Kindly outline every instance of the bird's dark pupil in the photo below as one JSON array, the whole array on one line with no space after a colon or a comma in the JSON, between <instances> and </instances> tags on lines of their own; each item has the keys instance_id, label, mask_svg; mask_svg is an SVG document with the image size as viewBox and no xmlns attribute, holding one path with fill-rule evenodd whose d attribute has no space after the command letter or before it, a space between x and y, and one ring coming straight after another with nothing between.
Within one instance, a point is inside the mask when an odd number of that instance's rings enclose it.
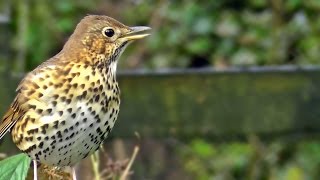
<instances>
[{"instance_id":1,"label":"bird's dark pupil","mask_svg":"<svg viewBox=\"0 0 320 180\"><path fill-rule=\"evenodd\" d=\"M112 29L106 29L105 32L104 32L107 37L112 37L114 34L114 30Z\"/></svg>"}]
</instances>

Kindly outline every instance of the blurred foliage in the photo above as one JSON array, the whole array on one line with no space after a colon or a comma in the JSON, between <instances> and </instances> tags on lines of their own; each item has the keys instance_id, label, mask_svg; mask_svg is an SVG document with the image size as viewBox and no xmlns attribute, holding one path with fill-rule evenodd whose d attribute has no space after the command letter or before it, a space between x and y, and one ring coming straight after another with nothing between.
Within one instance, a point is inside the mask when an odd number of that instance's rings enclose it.
<instances>
[{"instance_id":1,"label":"blurred foliage","mask_svg":"<svg viewBox=\"0 0 320 180\"><path fill-rule=\"evenodd\" d=\"M245 0L203 1L205 0L191 1L142 0L108 1L97 0L87 1L64 0L48 1L33 0L27 1L17 1L13 3L13 16L12 30L16 32L20 28L21 22L28 21L28 26L25 38L18 37L13 40L13 47L18 51L26 47L26 69L29 70L59 51L79 20L87 14L105 14L113 17L129 25L150 25L153 29L153 34L144 43L140 42L130 47L120 62L120 68L156 68L179 67L193 67L214 66L218 68L225 68L229 66L265 65L284 64L319 64L320 49L319 40L320 21L317 15L320 8L319 0L288 0L284 1L272 0ZM25 15L20 13L20 6L26 6L28 10ZM16 45L26 40L24 47ZM20 18L25 19L20 22Z\"/></svg>"},{"instance_id":2,"label":"blurred foliage","mask_svg":"<svg viewBox=\"0 0 320 180\"><path fill-rule=\"evenodd\" d=\"M215 179L266 179L289 180L320 179L320 152L320 146L319 142L311 140L302 142L297 142L291 143L278 141L266 144L264 144L258 141L251 141L248 143L241 143L237 142L231 143L221 143L223 144L208 142L200 139L196 139L186 146L178 148L178 153L181 157L184 168L193 175L194 179L202 180Z\"/></svg>"}]
</instances>

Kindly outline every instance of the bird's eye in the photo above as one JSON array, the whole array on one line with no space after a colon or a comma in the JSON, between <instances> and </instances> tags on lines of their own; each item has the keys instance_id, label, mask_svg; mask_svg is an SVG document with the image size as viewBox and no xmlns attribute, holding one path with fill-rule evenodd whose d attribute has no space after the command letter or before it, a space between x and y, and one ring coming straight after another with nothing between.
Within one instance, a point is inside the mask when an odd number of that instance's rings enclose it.
<instances>
[{"instance_id":1,"label":"bird's eye","mask_svg":"<svg viewBox=\"0 0 320 180\"><path fill-rule=\"evenodd\" d=\"M115 36L114 35L115 33L113 29L109 27L105 28L104 28L102 33L103 33L104 36L109 37Z\"/></svg>"}]
</instances>

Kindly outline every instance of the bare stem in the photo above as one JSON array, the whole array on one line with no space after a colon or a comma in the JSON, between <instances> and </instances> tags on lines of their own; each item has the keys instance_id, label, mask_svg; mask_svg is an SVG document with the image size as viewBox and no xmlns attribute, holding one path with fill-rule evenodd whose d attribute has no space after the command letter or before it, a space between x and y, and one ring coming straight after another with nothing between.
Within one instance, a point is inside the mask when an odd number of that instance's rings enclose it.
<instances>
[{"instance_id":1,"label":"bare stem","mask_svg":"<svg viewBox=\"0 0 320 180\"><path fill-rule=\"evenodd\" d=\"M129 174L131 167L139 151L139 147L137 146L135 146L134 151L128 164L125 170L121 176L119 180L126 180L126 178Z\"/></svg>"},{"instance_id":2,"label":"bare stem","mask_svg":"<svg viewBox=\"0 0 320 180\"><path fill-rule=\"evenodd\" d=\"M99 170L99 151L96 151L95 153L90 156L91 161L92 163L92 167L94 175L94 179L97 180L101 180Z\"/></svg>"}]
</instances>

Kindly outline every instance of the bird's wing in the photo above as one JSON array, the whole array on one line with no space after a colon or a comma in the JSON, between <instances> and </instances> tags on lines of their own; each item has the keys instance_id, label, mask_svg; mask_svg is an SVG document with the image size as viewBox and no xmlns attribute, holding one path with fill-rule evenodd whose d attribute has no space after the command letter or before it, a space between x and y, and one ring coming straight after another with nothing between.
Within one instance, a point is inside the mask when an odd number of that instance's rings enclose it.
<instances>
[{"instance_id":1,"label":"bird's wing","mask_svg":"<svg viewBox=\"0 0 320 180\"><path fill-rule=\"evenodd\" d=\"M35 91L38 86L39 82L39 77L43 77L47 74L51 75L53 73L57 73L55 63L53 62L54 58L53 58L49 60L40 65L34 70L26 75L24 79L19 84L17 90L16 88L17 95L14 101L11 105L9 109L4 116L1 122L0 123L0 139L15 125L17 121L23 118L29 107L28 106L30 100L39 101L39 98L33 93L31 96L30 92L34 92ZM49 94L50 94L50 91L47 91L47 94L43 94L44 98Z\"/></svg>"},{"instance_id":2,"label":"bird's wing","mask_svg":"<svg viewBox=\"0 0 320 180\"><path fill-rule=\"evenodd\" d=\"M8 110L3 117L1 122L0 123L0 139L2 139L5 134L10 131L12 127L16 124L16 122L24 116L25 112L25 106L21 105L25 103L26 96L25 93L27 91L31 88L25 85L30 82L32 78L36 73L35 71L28 73L22 80L19 84L16 90L17 94L18 93L15 99L11 105Z\"/></svg>"},{"instance_id":3,"label":"bird's wing","mask_svg":"<svg viewBox=\"0 0 320 180\"><path fill-rule=\"evenodd\" d=\"M24 79L23 78L16 90L17 96L7 112L0 123L0 139L15 125L17 121L21 119L29 109L28 105L31 100L39 102L37 103L45 102L47 97L51 95L50 90L46 90L46 93L44 93L42 99L36 96L39 87L41 76L43 80L46 75L51 76L54 74L59 74L57 67L58 63L54 61L58 58L54 57L46 61L40 65L35 69L26 75ZM60 63L60 67L64 67L64 63Z\"/></svg>"},{"instance_id":4,"label":"bird's wing","mask_svg":"<svg viewBox=\"0 0 320 180\"><path fill-rule=\"evenodd\" d=\"M5 134L9 131L10 131L13 126L15 125L18 120L22 118L25 113L25 112L21 106L21 95L22 97L21 90L22 92L24 88L23 85L26 79L31 78L29 77L33 74L32 73L28 73L22 80L18 86L18 87L16 90L17 94L18 93L15 99L11 105L8 110L3 117L1 122L0 123L0 139L2 139Z\"/></svg>"},{"instance_id":5,"label":"bird's wing","mask_svg":"<svg viewBox=\"0 0 320 180\"><path fill-rule=\"evenodd\" d=\"M12 130L11 129L16 123L19 120L23 117L26 111L25 107L26 97L25 92L29 90L30 88L24 85L27 84L24 82L30 81L30 80L34 74L32 71L31 73L27 74L23 80L22 78L22 80L18 86L17 90L16 88L17 95L15 99L11 105L8 110L3 117L1 122L0 123L0 140L8 131Z\"/></svg>"},{"instance_id":6,"label":"bird's wing","mask_svg":"<svg viewBox=\"0 0 320 180\"><path fill-rule=\"evenodd\" d=\"M24 112L19 109L15 109L12 107L10 107L6 114L4 116L2 121L0 125L0 139L12 128L19 119L23 117L24 113Z\"/></svg>"}]
</instances>

